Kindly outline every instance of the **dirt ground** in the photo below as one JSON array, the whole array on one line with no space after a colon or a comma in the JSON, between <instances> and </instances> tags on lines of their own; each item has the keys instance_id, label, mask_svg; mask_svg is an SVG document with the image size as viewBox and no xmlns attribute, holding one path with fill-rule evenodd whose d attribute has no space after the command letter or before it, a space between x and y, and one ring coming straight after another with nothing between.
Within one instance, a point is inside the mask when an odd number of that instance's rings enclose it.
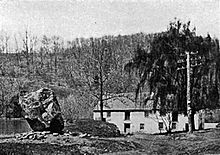
<instances>
[{"instance_id":1,"label":"dirt ground","mask_svg":"<svg viewBox=\"0 0 220 155\"><path fill-rule=\"evenodd\" d=\"M207 130L203 130L194 132L194 134L190 135L183 133L177 133L169 135L153 135L141 133L137 133L133 135L124 137L104 138L94 137L86 134L82 135L71 135L67 134L61 135L56 135L48 134L45 138L41 139L21 139L16 135L0 136L0 155L30 155L45 155L49 154L58 155L66 155L89 154L95 154L118 155L127 155L162 154L220 154L220 129L211 129Z\"/></svg>"}]
</instances>

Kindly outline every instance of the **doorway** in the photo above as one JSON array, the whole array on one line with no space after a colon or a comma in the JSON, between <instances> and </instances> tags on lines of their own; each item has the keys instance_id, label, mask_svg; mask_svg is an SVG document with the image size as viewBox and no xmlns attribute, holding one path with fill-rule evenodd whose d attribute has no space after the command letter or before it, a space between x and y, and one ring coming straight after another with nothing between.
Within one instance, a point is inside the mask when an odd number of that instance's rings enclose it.
<instances>
[{"instance_id":1,"label":"doorway","mask_svg":"<svg viewBox=\"0 0 220 155\"><path fill-rule=\"evenodd\" d=\"M130 133L130 123L124 123L124 133Z\"/></svg>"}]
</instances>

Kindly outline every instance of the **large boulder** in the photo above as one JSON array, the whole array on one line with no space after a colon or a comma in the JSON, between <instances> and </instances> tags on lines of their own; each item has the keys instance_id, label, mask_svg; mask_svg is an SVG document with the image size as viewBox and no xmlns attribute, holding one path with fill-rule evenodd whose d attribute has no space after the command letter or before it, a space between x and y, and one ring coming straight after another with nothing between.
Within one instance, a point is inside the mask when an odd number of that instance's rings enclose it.
<instances>
[{"instance_id":1,"label":"large boulder","mask_svg":"<svg viewBox=\"0 0 220 155\"><path fill-rule=\"evenodd\" d=\"M19 98L19 103L22 109L23 113L22 112L23 117L25 117L31 128L35 131L48 131L61 133L64 127L64 122L61 114L61 110L55 95L54 96L54 92L50 89L46 88L42 88L34 92L28 93L30 94L25 93L21 94Z\"/></svg>"}]
</instances>

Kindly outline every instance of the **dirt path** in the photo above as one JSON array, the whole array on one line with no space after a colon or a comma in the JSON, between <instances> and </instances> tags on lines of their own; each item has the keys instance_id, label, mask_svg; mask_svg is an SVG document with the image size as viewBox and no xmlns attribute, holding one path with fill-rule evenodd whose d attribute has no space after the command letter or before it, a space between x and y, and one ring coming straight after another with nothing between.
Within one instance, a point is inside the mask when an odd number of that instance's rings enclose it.
<instances>
[{"instance_id":1,"label":"dirt path","mask_svg":"<svg viewBox=\"0 0 220 155\"><path fill-rule=\"evenodd\" d=\"M184 133L173 134L168 136L166 135L152 135L140 133L130 136L125 137L109 138L101 138L88 136L82 137L78 136L62 135L55 135L49 134L44 138L40 140L38 139L19 139L12 136L0 137L0 149L1 155L15 154L18 155L41 155L57 154L61 155L90 154L118 155L127 155L162 154L220 154L220 129L213 129L209 130L198 131L191 135Z\"/></svg>"},{"instance_id":2,"label":"dirt path","mask_svg":"<svg viewBox=\"0 0 220 155\"><path fill-rule=\"evenodd\" d=\"M39 139L41 140L34 138L32 134L28 137L32 136L32 138L31 139L27 138L23 139L14 137L15 136L9 136L0 139L0 155L12 154L19 155L36 155L43 154L41 155L52 154L57 154L61 155L68 154L99 154L115 152L121 152L131 150L137 150L142 147L138 144L134 142L125 139L123 140L115 138L115 139L102 138L92 137L85 137L65 135L57 135L55 136L51 134L48 134L45 138Z\"/></svg>"}]
</instances>

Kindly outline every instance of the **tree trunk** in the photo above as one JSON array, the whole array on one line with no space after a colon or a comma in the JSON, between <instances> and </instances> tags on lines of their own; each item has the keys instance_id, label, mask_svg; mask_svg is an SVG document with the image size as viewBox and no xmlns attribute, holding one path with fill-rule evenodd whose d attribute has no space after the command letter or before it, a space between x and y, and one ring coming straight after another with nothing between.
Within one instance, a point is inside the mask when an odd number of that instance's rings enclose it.
<instances>
[{"instance_id":1,"label":"tree trunk","mask_svg":"<svg viewBox=\"0 0 220 155\"><path fill-rule=\"evenodd\" d=\"M106 121L104 120L103 111L103 103L102 92L100 95L100 116L102 121Z\"/></svg>"},{"instance_id":2,"label":"tree trunk","mask_svg":"<svg viewBox=\"0 0 220 155\"><path fill-rule=\"evenodd\" d=\"M103 111L103 77L101 76L103 76L102 61L102 52L101 54L101 58L99 70L100 78L100 82L99 80L100 84L100 116L102 121L106 121L104 120Z\"/></svg>"},{"instance_id":3,"label":"tree trunk","mask_svg":"<svg viewBox=\"0 0 220 155\"><path fill-rule=\"evenodd\" d=\"M24 43L25 45L24 44L25 48L25 52L24 50L25 54L26 62L27 74L29 77L30 72L30 68L29 64L30 66L29 59L29 49L30 51L29 44L29 40L28 33L26 30L26 34Z\"/></svg>"},{"instance_id":4,"label":"tree trunk","mask_svg":"<svg viewBox=\"0 0 220 155\"><path fill-rule=\"evenodd\" d=\"M188 111L188 115L187 113L188 117L188 123L189 129L188 133L193 133L193 128L192 115L193 117L192 112Z\"/></svg>"},{"instance_id":5,"label":"tree trunk","mask_svg":"<svg viewBox=\"0 0 220 155\"><path fill-rule=\"evenodd\" d=\"M201 110L199 112L199 116L198 127L199 131L200 130L204 129L204 121L203 112L205 111Z\"/></svg>"},{"instance_id":6,"label":"tree trunk","mask_svg":"<svg viewBox=\"0 0 220 155\"><path fill-rule=\"evenodd\" d=\"M105 121L103 114L103 82L101 77L100 82L100 116L102 121ZM100 74L101 76L101 73Z\"/></svg>"},{"instance_id":7,"label":"tree trunk","mask_svg":"<svg viewBox=\"0 0 220 155\"><path fill-rule=\"evenodd\" d=\"M57 75L57 52L53 53L55 54L55 63L54 61L55 65L54 63L55 67L55 72Z\"/></svg>"},{"instance_id":8,"label":"tree trunk","mask_svg":"<svg viewBox=\"0 0 220 155\"><path fill-rule=\"evenodd\" d=\"M191 124L192 128L191 126L193 132L194 130L195 132L195 124L194 117L195 113L192 109L191 118Z\"/></svg>"},{"instance_id":9,"label":"tree trunk","mask_svg":"<svg viewBox=\"0 0 220 155\"><path fill-rule=\"evenodd\" d=\"M40 64L42 70L44 66L43 65L43 51L41 51L40 54Z\"/></svg>"}]
</instances>

